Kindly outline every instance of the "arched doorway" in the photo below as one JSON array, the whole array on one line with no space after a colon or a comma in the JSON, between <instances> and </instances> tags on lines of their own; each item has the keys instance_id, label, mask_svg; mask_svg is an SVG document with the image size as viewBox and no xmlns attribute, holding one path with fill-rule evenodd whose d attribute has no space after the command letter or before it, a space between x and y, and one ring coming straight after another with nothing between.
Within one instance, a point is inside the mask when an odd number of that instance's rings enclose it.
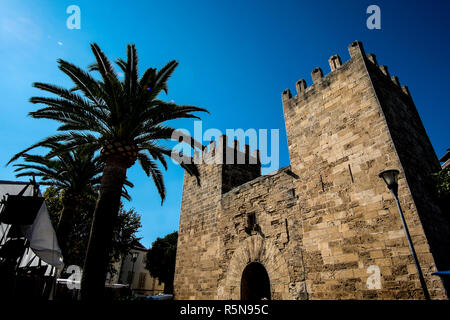
<instances>
[{"instance_id":1,"label":"arched doorway","mask_svg":"<svg viewBox=\"0 0 450 320\"><path fill-rule=\"evenodd\" d=\"M270 285L270 280L267 272L265 268L261 263L255 262L250 262L245 268L242 274L241 281L241 300L250 300L255 301L264 299L271 300Z\"/></svg>"},{"instance_id":2,"label":"arched doorway","mask_svg":"<svg viewBox=\"0 0 450 320\"><path fill-rule=\"evenodd\" d=\"M279 250L277 246L272 240L263 238L258 234L249 237L242 241L235 250L228 264L225 269L225 277L218 282L217 295L218 299L225 300L237 300L241 299L241 288L243 271L249 264L249 262L258 262L263 266L267 273L269 278L270 294L270 299L276 299L285 300L296 299L299 297L291 295L294 292L288 289L292 283L286 260Z\"/></svg>"}]
</instances>

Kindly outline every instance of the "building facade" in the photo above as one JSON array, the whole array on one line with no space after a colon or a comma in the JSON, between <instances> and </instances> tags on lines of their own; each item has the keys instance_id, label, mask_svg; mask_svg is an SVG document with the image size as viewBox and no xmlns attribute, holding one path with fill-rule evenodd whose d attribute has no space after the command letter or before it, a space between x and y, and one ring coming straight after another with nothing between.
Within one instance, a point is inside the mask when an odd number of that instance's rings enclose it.
<instances>
[{"instance_id":1,"label":"building facade","mask_svg":"<svg viewBox=\"0 0 450 320\"><path fill-rule=\"evenodd\" d=\"M160 282L157 278L153 278L145 267L146 265L146 258L148 250L141 244L136 241L127 256L123 257L117 262L115 263L114 268L118 271L109 280L109 284L121 284L128 285L134 294L151 296L163 293L164 289L164 283Z\"/></svg>"},{"instance_id":2,"label":"building facade","mask_svg":"<svg viewBox=\"0 0 450 320\"><path fill-rule=\"evenodd\" d=\"M331 72L325 77L319 67L312 71L313 84L308 87L303 79L296 83L297 95L293 97L289 89L282 92L282 99L291 165L261 177L258 156L251 156L247 145L242 152L237 142L228 147L226 136L210 145L204 155L205 159L225 159L227 154L245 158L245 164L221 164L211 160L199 165L201 184L197 184L195 178L185 175L183 190L174 287L175 299L424 299L423 293L394 199L378 175L383 170L394 168L400 170L399 197L430 295L434 299L447 299L445 283L432 272L450 269L450 226L447 213L434 203L430 177L440 166L407 87L401 86L397 77L390 77L387 66L379 66L374 54L366 55L361 42L355 41L349 46L350 60L343 64L336 54L329 59Z\"/></svg>"},{"instance_id":3,"label":"building facade","mask_svg":"<svg viewBox=\"0 0 450 320\"><path fill-rule=\"evenodd\" d=\"M447 149L447 151L443 157L441 157L440 162L443 162L442 167L442 169L446 169L446 168L450 167L450 149Z\"/></svg>"}]
</instances>

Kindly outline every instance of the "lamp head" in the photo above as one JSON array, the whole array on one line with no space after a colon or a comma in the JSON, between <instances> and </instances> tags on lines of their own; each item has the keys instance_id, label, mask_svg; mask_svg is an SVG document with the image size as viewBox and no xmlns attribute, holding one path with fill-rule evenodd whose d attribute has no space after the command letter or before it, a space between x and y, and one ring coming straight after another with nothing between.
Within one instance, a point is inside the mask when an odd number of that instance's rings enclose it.
<instances>
[{"instance_id":1,"label":"lamp head","mask_svg":"<svg viewBox=\"0 0 450 320\"><path fill-rule=\"evenodd\" d=\"M390 190L396 195L397 195L398 189L398 179L399 171L395 169L389 169L391 170L387 170L380 172L379 177L383 179L387 186L389 190Z\"/></svg>"},{"instance_id":2,"label":"lamp head","mask_svg":"<svg viewBox=\"0 0 450 320\"><path fill-rule=\"evenodd\" d=\"M132 260L135 261L136 261L138 256L138 252L133 251L132 254Z\"/></svg>"}]
</instances>

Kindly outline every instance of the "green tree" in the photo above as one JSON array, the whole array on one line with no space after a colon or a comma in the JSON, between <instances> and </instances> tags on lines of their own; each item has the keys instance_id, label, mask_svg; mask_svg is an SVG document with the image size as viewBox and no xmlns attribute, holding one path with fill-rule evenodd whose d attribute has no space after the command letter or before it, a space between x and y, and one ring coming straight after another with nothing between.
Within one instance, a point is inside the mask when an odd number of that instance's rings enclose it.
<instances>
[{"instance_id":1,"label":"green tree","mask_svg":"<svg viewBox=\"0 0 450 320\"><path fill-rule=\"evenodd\" d=\"M12 160L31 149L53 141L66 141L65 149L86 146L94 150L100 150L100 156L105 165L101 181L101 185L93 220L82 280L81 298L85 300L94 300L103 296L106 274L114 227L119 210L121 193L125 180L127 170L138 160L146 175L152 177L163 202L165 195L165 189L162 174L157 165L159 161L167 170L167 165L164 156L171 157L172 152L160 143L172 138L175 129L165 124L169 120L188 118L198 118L192 112L208 112L204 108L177 104L157 99L161 92L168 93L168 81L179 62L171 61L159 70L148 68L139 79L138 72L138 59L135 45L127 45L127 60L119 59L115 62L124 74L122 82L118 77L110 61L96 43L91 48L96 60L88 70L98 72L101 80L96 80L91 74L64 60L58 59L59 68L74 82L75 87L70 90L53 85L42 83L34 83L34 87L55 94L58 98L44 97L31 97L30 102L37 104L43 104L47 106L29 114L35 118L53 119L63 124L57 129L66 132L46 138L14 156ZM198 171L194 164L181 161L180 165L189 173L198 177Z\"/></svg>"},{"instance_id":2,"label":"green tree","mask_svg":"<svg viewBox=\"0 0 450 320\"><path fill-rule=\"evenodd\" d=\"M437 191L439 196L442 197L449 196L450 194L450 167L446 167L448 168L443 169L434 175L437 187Z\"/></svg>"},{"instance_id":3,"label":"green tree","mask_svg":"<svg viewBox=\"0 0 450 320\"><path fill-rule=\"evenodd\" d=\"M163 238L158 238L152 245L147 254L146 266L153 278L157 278L164 283L164 293L173 293L173 285L175 269L176 254L178 234L176 231L167 235Z\"/></svg>"},{"instance_id":4,"label":"green tree","mask_svg":"<svg viewBox=\"0 0 450 320\"><path fill-rule=\"evenodd\" d=\"M71 230L67 235L67 250L64 256L64 261L65 265L83 265L86 252L95 204L95 197L90 196L85 198L85 201L81 202L77 208L74 217ZM140 240L135 235L141 227L140 216L134 209L125 210L121 204L114 231L113 242L109 260L108 271L114 274L113 263L120 260L120 258L126 256L129 252L132 246L133 241ZM52 223L56 226L59 220L63 206L62 205L63 192L52 186L49 186L44 193L44 196Z\"/></svg>"},{"instance_id":5,"label":"green tree","mask_svg":"<svg viewBox=\"0 0 450 320\"><path fill-rule=\"evenodd\" d=\"M55 187L51 186L49 186L44 192L44 196L50 219L54 228L56 229L59 221L60 219L61 213L63 208L61 196L60 192Z\"/></svg>"},{"instance_id":6,"label":"green tree","mask_svg":"<svg viewBox=\"0 0 450 320\"><path fill-rule=\"evenodd\" d=\"M450 167L448 167L432 175L434 176L433 177L436 185L436 190L437 196L441 206L444 210L444 211L448 213L450 206Z\"/></svg>"}]
</instances>

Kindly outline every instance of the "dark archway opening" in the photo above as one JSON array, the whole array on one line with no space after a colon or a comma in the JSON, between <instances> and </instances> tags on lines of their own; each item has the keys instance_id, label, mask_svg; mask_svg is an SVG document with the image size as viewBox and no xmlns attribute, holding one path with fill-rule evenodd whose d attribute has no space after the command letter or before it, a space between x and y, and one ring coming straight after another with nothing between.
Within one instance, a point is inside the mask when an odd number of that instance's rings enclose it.
<instances>
[{"instance_id":1,"label":"dark archway opening","mask_svg":"<svg viewBox=\"0 0 450 320\"><path fill-rule=\"evenodd\" d=\"M270 286L270 282L268 274L266 270L262 264L257 262L252 262L247 265L244 270L242 274L241 283L241 300L248 300L255 301L264 299L271 300Z\"/></svg>"}]
</instances>

